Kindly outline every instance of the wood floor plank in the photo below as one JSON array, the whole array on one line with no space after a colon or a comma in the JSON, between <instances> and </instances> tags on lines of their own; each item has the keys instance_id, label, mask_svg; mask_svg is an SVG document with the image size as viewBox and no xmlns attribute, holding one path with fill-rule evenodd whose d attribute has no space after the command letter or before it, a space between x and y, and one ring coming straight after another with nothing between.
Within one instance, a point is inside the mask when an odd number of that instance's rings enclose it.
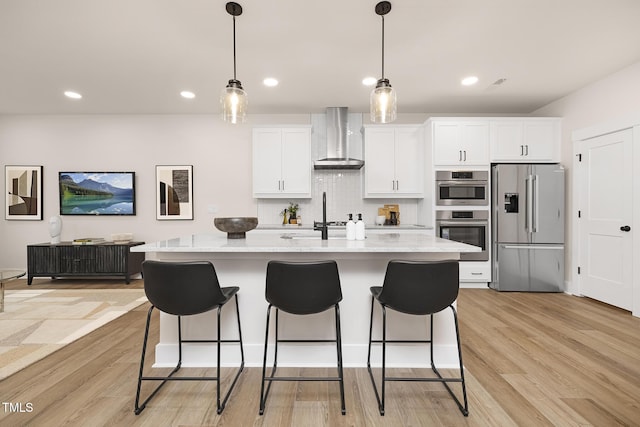
<instances>
[{"instance_id":1,"label":"wood floor plank","mask_svg":"<svg viewBox=\"0 0 640 427\"><path fill-rule=\"evenodd\" d=\"M168 384L138 417L132 413L144 322L148 306L142 306L0 382L1 401L34 404L31 413L0 412L0 425L35 426L65 425L118 426L294 426L305 425L360 426L444 426L637 425L640 411L640 320L621 310L587 299L558 294L501 293L486 289L461 289L458 308L467 381L470 415L465 418L440 384L390 383L387 389L386 416L380 417L367 370L362 368L345 370L345 395L347 415L341 416L337 383L305 383L285 382L273 384L264 416L258 415L261 368L245 368L223 415L215 414L215 384L198 382ZM115 280L35 280L33 287L74 288L143 286L139 280L127 286ZM335 370L286 368L280 374L333 375ZM7 288L30 288L18 280ZM222 375L226 386L232 373L225 370ZM157 340L157 326L152 326L151 341ZM411 375L422 371L406 370Z\"/></svg>"}]
</instances>

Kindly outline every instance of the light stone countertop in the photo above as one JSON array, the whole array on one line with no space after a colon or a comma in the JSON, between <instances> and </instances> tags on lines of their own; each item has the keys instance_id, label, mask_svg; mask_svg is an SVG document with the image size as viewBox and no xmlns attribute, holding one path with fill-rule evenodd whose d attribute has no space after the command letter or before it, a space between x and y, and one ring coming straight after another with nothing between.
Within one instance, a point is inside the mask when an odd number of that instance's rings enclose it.
<instances>
[{"instance_id":1,"label":"light stone countertop","mask_svg":"<svg viewBox=\"0 0 640 427\"><path fill-rule=\"evenodd\" d=\"M224 233L204 233L191 235L132 247L131 252L196 253L408 253L443 253L476 252L482 250L478 247L439 238L423 233L370 233L365 240L360 241L346 240L336 229L333 237L330 229L329 240L321 241L319 232L310 230L294 230L288 229L280 233L256 230L248 232L245 239L228 239Z\"/></svg>"},{"instance_id":2,"label":"light stone countertop","mask_svg":"<svg viewBox=\"0 0 640 427\"><path fill-rule=\"evenodd\" d=\"M366 231L385 232L385 231L392 232L395 230L413 230L417 231L426 230L433 230L435 227L410 224L403 224L396 226L365 224ZM280 230L284 231L307 230L313 230L313 225L309 223L303 223L302 225L288 224L259 224L255 230ZM336 229L337 230L345 230L345 226L329 226L330 230Z\"/></svg>"}]
</instances>

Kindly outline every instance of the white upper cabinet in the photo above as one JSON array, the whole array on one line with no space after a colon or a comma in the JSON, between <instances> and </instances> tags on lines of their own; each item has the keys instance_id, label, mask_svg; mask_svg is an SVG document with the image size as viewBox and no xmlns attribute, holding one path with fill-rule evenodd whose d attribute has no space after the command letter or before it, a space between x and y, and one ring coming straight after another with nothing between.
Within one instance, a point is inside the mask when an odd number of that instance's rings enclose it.
<instances>
[{"instance_id":1,"label":"white upper cabinet","mask_svg":"<svg viewBox=\"0 0 640 427\"><path fill-rule=\"evenodd\" d=\"M490 126L491 143L490 148L491 161L496 162L560 162L560 147L561 131L559 118L501 118L499 119L491 119Z\"/></svg>"},{"instance_id":2,"label":"white upper cabinet","mask_svg":"<svg viewBox=\"0 0 640 427\"><path fill-rule=\"evenodd\" d=\"M456 120L446 119L429 119L434 161L435 166L463 165L478 166L489 165L489 125L487 120L477 120L469 121L462 118Z\"/></svg>"},{"instance_id":3,"label":"white upper cabinet","mask_svg":"<svg viewBox=\"0 0 640 427\"><path fill-rule=\"evenodd\" d=\"M311 198L311 174L312 170L310 153L311 131L310 127L290 127L282 128L253 128L253 196L257 198Z\"/></svg>"},{"instance_id":4,"label":"white upper cabinet","mask_svg":"<svg viewBox=\"0 0 640 427\"><path fill-rule=\"evenodd\" d=\"M415 125L398 125L394 126L386 125L379 126L378 125L364 126L364 198L423 198L424 176L424 156L421 126Z\"/></svg>"}]
</instances>

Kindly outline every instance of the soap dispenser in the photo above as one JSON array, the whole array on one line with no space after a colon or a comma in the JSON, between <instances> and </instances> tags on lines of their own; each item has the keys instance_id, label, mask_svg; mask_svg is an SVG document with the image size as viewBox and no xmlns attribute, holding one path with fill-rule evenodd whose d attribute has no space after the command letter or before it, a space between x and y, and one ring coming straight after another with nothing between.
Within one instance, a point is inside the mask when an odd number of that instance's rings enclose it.
<instances>
[{"instance_id":1,"label":"soap dispenser","mask_svg":"<svg viewBox=\"0 0 640 427\"><path fill-rule=\"evenodd\" d=\"M354 221L353 220L353 213L352 215L350 212L348 221L346 225L346 236L347 240L355 240L356 236L356 225Z\"/></svg>"},{"instance_id":2,"label":"soap dispenser","mask_svg":"<svg viewBox=\"0 0 640 427\"><path fill-rule=\"evenodd\" d=\"M364 240L365 238L365 227L364 223L362 219L362 215L363 214L359 213L357 222L355 224L355 239L358 240Z\"/></svg>"}]
</instances>

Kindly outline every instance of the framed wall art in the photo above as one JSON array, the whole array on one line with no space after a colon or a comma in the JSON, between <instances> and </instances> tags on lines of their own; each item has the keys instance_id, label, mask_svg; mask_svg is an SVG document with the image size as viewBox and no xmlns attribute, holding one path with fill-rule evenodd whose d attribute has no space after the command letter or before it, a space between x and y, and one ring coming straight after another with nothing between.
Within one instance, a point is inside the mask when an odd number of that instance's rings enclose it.
<instances>
[{"instance_id":1,"label":"framed wall art","mask_svg":"<svg viewBox=\"0 0 640 427\"><path fill-rule=\"evenodd\" d=\"M193 220L193 165L182 166L166 165L158 165L156 168L156 220Z\"/></svg>"},{"instance_id":2,"label":"framed wall art","mask_svg":"<svg viewBox=\"0 0 640 427\"><path fill-rule=\"evenodd\" d=\"M43 166L17 166L5 165L5 184L6 204L5 219L10 220L42 220L42 180Z\"/></svg>"}]
</instances>

